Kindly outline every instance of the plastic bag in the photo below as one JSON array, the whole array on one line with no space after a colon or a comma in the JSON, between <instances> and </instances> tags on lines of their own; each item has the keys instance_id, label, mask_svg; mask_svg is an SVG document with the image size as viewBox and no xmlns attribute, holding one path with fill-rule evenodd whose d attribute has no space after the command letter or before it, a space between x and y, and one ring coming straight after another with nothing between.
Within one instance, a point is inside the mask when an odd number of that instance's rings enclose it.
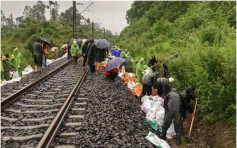
<instances>
[{"instance_id":1,"label":"plastic bag","mask_svg":"<svg viewBox=\"0 0 237 148\"><path fill-rule=\"evenodd\" d=\"M169 139L170 139L176 135L174 128L174 120L173 120L168 130L167 129L167 133L166 137Z\"/></svg>"},{"instance_id":2,"label":"plastic bag","mask_svg":"<svg viewBox=\"0 0 237 148\"><path fill-rule=\"evenodd\" d=\"M162 125L163 125L164 121L164 119L165 111L163 107L161 106L159 111L157 111L156 116L156 118L157 124Z\"/></svg>"},{"instance_id":3,"label":"plastic bag","mask_svg":"<svg viewBox=\"0 0 237 148\"><path fill-rule=\"evenodd\" d=\"M18 72L16 71L14 71L13 74L12 79L18 78L19 76Z\"/></svg>"},{"instance_id":4,"label":"plastic bag","mask_svg":"<svg viewBox=\"0 0 237 148\"><path fill-rule=\"evenodd\" d=\"M146 95L141 98L141 102L143 102L147 100L148 98L149 100L149 96Z\"/></svg>"},{"instance_id":5,"label":"plastic bag","mask_svg":"<svg viewBox=\"0 0 237 148\"><path fill-rule=\"evenodd\" d=\"M147 114L150 110L152 108L151 104L152 102L153 101L148 99L144 101L141 106L141 110L144 111L145 114L147 115Z\"/></svg>"},{"instance_id":6,"label":"plastic bag","mask_svg":"<svg viewBox=\"0 0 237 148\"><path fill-rule=\"evenodd\" d=\"M158 125L156 120L148 118L146 118L146 119L152 128L156 130L158 129Z\"/></svg>"},{"instance_id":7,"label":"plastic bag","mask_svg":"<svg viewBox=\"0 0 237 148\"><path fill-rule=\"evenodd\" d=\"M134 90L133 89L136 84L135 82L131 81L130 80L127 84L127 85L130 90Z\"/></svg>"},{"instance_id":8,"label":"plastic bag","mask_svg":"<svg viewBox=\"0 0 237 148\"><path fill-rule=\"evenodd\" d=\"M158 136L151 132L150 131L146 137L147 140L149 141L153 144L160 148L170 148L169 144L165 141L159 138Z\"/></svg>"},{"instance_id":9,"label":"plastic bag","mask_svg":"<svg viewBox=\"0 0 237 148\"><path fill-rule=\"evenodd\" d=\"M22 72L23 75L29 74L30 73L34 71L34 70L29 64Z\"/></svg>"},{"instance_id":10,"label":"plastic bag","mask_svg":"<svg viewBox=\"0 0 237 148\"><path fill-rule=\"evenodd\" d=\"M157 96L153 96L153 100L159 102L162 107L164 106L164 99L160 98L162 97Z\"/></svg>"},{"instance_id":11,"label":"plastic bag","mask_svg":"<svg viewBox=\"0 0 237 148\"><path fill-rule=\"evenodd\" d=\"M159 102L153 101L151 103L151 108L148 113L147 112L146 118L150 118L155 120L156 119L156 115L159 110L160 110L161 106Z\"/></svg>"}]
</instances>

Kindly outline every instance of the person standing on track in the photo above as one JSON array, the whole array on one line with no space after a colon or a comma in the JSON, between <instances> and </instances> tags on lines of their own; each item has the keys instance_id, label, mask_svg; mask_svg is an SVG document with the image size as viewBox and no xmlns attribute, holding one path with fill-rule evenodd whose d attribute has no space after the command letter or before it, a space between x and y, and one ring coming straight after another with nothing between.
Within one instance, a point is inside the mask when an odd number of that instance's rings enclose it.
<instances>
[{"instance_id":1,"label":"person standing on track","mask_svg":"<svg viewBox=\"0 0 237 148\"><path fill-rule=\"evenodd\" d=\"M68 55L68 59L72 58L71 53L71 44L70 46L69 42L67 42L67 46L68 44L67 49Z\"/></svg>"},{"instance_id":2,"label":"person standing on track","mask_svg":"<svg viewBox=\"0 0 237 148\"><path fill-rule=\"evenodd\" d=\"M71 47L71 54L74 60L74 63L78 63L77 62L79 54L79 46L78 46L76 41L73 41L73 43Z\"/></svg>"},{"instance_id":3,"label":"person standing on track","mask_svg":"<svg viewBox=\"0 0 237 148\"><path fill-rule=\"evenodd\" d=\"M95 73L96 69L95 71L95 64L94 66L95 61L96 47L94 43L94 41L95 40L91 39L89 41L90 45L89 43L88 59L88 65L90 66L91 72L91 73Z\"/></svg>"},{"instance_id":4,"label":"person standing on track","mask_svg":"<svg viewBox=\"0 0 237 148\"><path fill-rule=\"evenodd\" d=\"M85 68L87 59L88 51L88 46L89 40L88 40L82 45L82 49L83 63L83 68Z\"/></svg>"},{"instance_id":5,"label":"person standing on track","mask_svg":"<svg viewBox=\"0 0 237 148\"><path fill-rule=\"evenodd\" d=\"M34 60L35 68L34 72L40 72L41 70L42 62L43 52L43 48L40 42L41 42L41 39L40 38L36 38L36 39L33 45L33 52Z\"/></svg>"}]
</instances>

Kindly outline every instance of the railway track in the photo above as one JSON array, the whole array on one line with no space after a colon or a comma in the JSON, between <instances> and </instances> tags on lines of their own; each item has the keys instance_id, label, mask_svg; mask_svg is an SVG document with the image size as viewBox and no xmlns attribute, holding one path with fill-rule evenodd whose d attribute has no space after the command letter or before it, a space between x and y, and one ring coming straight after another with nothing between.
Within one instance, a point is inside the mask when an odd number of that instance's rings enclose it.
<instances>
[{"instance_id":1,"label":"railway track","mask_svg":"<svg viewBox=\"0 0 237 148\"><path fill-rule=\"evenodd\" d=\"M41 73L33 73L29 75L22 77L21 81L14 82L13 84L7 84L1 87L1 98L2 100L7 98L23 88L35 81L39 79L45 75L46 75L51 72L54 71L64 65L71 61L67 60L67 58L63 58L47 66L48 67L44 69L43 68Z\"/></svg>"},{"instance_id":2,"label":"railway track","mask_svg":"<svg viewBox=\"0 0 237 148\"><path fill-rule=\"evenodd\" d=\"M36 147L38 144L38 147L45 147L50 146L50 144L54 138L56 132L61 125L63 119L66 115L71 104L72 104L73 108L69 115L67 115L68 119L72 122L63 124L64 127L69 128L80 128L80 122L83 118L82 114L85 110L84 106L86 105L86 98L81 97L79 96L75 97L75 93L77 92L86 76L88 70L81 72L82 66L75 65L67 63L62 69L62 67L56 70L57 72L53 72L54 75L48 76L44 78L34 82L32 86L28 85L26 90L22 89L18 92L19 94L10 96L8 101L7 98L3 100L3 108L1 115L1 147ZM73 99L81 101L79 103L72 103ZM61 136L67 136L71 134L65 133ZM52 138L50 141L48 137Z\"/></svg>"}]
</instances>

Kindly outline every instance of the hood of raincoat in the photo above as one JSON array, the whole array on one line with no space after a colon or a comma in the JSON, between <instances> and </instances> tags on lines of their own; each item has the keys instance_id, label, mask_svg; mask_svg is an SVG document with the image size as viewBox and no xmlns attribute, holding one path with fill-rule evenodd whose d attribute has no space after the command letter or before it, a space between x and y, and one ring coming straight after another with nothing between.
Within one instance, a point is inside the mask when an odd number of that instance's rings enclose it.
<instances>
[{"instance_id":1,"label":"hood of raincoat","mask_svg":"<svg viewBox=\"0 0 237 148\"><path fill-rule=\"evenodd\" d=\"M13 55L11 55L11 59L14 59L16 57Z\"/></svg>"},{"instance_id":2,"label":"hood of raincoat","mask_svg":"<svg viewBox=\"0 0 237 148\"><path fill-rule=\"evenodd\" d=\"M19 51L18 47L17 49L16 47L13 52L14 52L15 55L18 55Z\"/></svg>"},{"instance_id":3,"label":"hood of raincoat","mask_svg":"<svg viewBox=\"0 0 237 148\"><path fill-rule=\"evenodd\" d=\"M144 58L142 58L144 57L140 58L139 63L144 64Z\"/></svg>"}]
</instances>

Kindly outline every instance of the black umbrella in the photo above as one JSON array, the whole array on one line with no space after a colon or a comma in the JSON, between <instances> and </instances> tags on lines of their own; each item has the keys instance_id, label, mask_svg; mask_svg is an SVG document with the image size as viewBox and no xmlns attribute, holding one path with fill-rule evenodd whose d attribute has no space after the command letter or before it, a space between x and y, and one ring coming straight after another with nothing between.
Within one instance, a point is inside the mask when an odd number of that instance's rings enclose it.
<instances>
[{"instance_id":1,"label":"black umbrella","mask_svg":"<svg viewBox=\"0 0 237 148\"><path fill-rule=\"evenodd\" d=\"M82 44L82 39L76 39L77 44L80 45Z\"/></svg>"},{"instance_id":2,"label":"black umbrella","mask_svg":"<svg viewBox=\"0 0 237 148\"><path fill-rule=\"evenodd\" d=\"M110 46L110 42L104 39L97 39L99 40L95 40L94 43L95 44L97 48L101 49L108 48Z\"/></svg>"},{"instance_id":3,"label":"black umbrella","mask_svg":"<svg viewBox=\"0 0 237 148\"><path fill-rule=\"evenodd\" d=\"M44 38L40 37L41 41L42 41L50 45L51 45L50 41Z\"/></svg>"}]
</instances>

